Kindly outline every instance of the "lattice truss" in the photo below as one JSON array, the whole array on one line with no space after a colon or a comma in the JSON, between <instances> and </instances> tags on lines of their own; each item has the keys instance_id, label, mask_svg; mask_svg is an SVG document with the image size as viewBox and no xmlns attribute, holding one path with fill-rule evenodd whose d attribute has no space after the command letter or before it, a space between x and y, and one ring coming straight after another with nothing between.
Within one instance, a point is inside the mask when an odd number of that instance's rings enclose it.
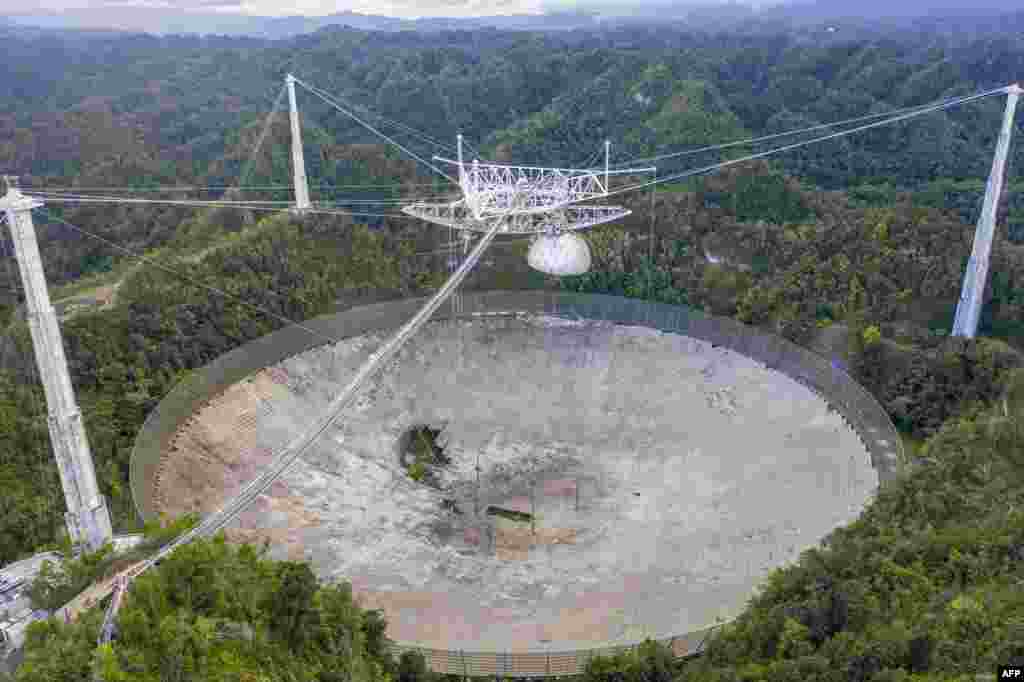
<instances>
[{"instance_id":1,"label":"lattice truss","mask_svg":"<svg viewBox=\"0 0 1024 682\"><path fill-rule=\"evenodd\" d=\"M505 233L555 233L585 229L628 216L632 212L619 206L575 205L580 202L607 196L609 176L653 169L630 169L605 171L479 163L476 159L469 165L462 161L460 137L459 161L434 156L435 160L457 166L459 183L463 196L460 200L449 203L432 203L418 202L401 209L404 213L433 223L462 230L487 231L489 218L501 218L504 224L499 231Z\"/></svg>"},{"instance_id":2,"label":"lattice truss","mask_svg":"<svg viewBox=\"0 0 1024 682\"><path fill-rule=\"evenodd\" d=\"M460 183L469 209L477 220L504 215L509 212L522 213L528 212L543 213L573 203L601 197L607 194L606 188L595 172L569 169L483 164L475 161L468 167L460 165Z\"/></svg>"}]
</instances>

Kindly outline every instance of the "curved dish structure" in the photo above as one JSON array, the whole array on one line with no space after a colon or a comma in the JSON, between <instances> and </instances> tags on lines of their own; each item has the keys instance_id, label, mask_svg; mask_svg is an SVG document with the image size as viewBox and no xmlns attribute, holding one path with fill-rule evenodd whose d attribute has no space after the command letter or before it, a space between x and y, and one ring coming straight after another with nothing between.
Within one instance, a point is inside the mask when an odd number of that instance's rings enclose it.
<instances>
[{"instance_id":1,"label":"curved dish structure","mask_svg":"<svg viewBox=\"0 0 1024 682\"><path fill-rule=\"evenodd\" d=\"M407 646L426 646L433 668L450 672L499 670L506 650L520 651L515 674L548 674L552 651L577 653L555 655L555 668L578 666L595 647L677 636L677 653L698 642L686 636L738 611L763 572L817 541L833 527L855 516L878 482L894 474L900 446L884 412L860 387L821 358L759 331L682 308L604 297L541 293L465 294L464 317L455 324L436 319L388 367L363 398L343 414L335 432L259 500L231 532L239 537L271 537L278 553L307 557L323 577L349 578L369 604L386 609L392 638ZM403 301L349 311L311 323L348 340L335 349L314 349L306 333L283 329L224 356L166 398L140 433L132 463L133 490L143 515L227 496L295 432L418 302ZM444 492L412 483L399 464L397 444L416 423L439 428L453 467L442 475ZM480 512L490 506L535 514L535 531ZM443 499L453 499L461 514L443 512ZM784 509L791 498L801 500L800 509Z\"/></svg>"}]
</instances>

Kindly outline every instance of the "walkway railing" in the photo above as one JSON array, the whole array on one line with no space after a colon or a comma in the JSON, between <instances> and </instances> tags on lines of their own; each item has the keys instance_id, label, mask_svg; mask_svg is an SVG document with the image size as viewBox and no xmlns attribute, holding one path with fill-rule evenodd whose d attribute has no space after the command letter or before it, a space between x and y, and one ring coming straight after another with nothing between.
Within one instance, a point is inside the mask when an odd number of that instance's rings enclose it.
<instances>
[{"instance_id":1,"label":"walkway railing","mask_svg":"<svg viewBox=\"0 0 1024 682\"><path fill-rule=\"evenodd\" d=\"M435 672L466 677L549 677L582 675L590 661L599 656L608 657L638 649L640 642L623 645L615 645L566 651L491 652L435 649L395 643L390 647L396 658L406 651L418 652L423 655L429 668ZM707 642L718 625L684 635L664 638L655 640L669 648L676 657L689 657L702 653Z\"/></svg>"}]
</instances>

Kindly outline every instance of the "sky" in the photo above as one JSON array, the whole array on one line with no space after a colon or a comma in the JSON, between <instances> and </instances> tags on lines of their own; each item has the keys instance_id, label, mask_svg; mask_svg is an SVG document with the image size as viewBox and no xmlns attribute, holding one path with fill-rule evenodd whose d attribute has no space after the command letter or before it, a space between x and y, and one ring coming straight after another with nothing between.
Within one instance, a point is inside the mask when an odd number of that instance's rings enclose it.
<instances>
[{"instance_id":1,"label":"sky","mask_svg":"<svg viewBox=\"0 0 1024 682\"><path fill-rule=\"evenodd\" d=\"M149 8L187 12L211 12L272 17L301 15L320 16L349 11L361 13L414 19L421 17L467 17L524 14L537 14L581 8L593 9L624 4L621 0L583 0L582 4L575 0L291 0L283 3L279 0L2 0L3 12L12 14L45 13L68 10L126 7ZM687 0L631 0L645 6L687 4Z\"/></svg>"},{"instance_id":2,"label":"sky","mask_svg":"<svg viewBox=\"0 0 1024 682\"><path fill-rule=\"evenodd\" d=\"M303 15L313 16L326 15L347 11L412 19L424 16L448 16L452 17L489 16L500 14L536 14L544 12L550 0L347 0L340 2L333 0L291 0L284 2L277 0L2 0L3 13L48 13L56 11L124 7L152 8L185 12L212 12L272 17Z\"/></svg>"}]
</instances>

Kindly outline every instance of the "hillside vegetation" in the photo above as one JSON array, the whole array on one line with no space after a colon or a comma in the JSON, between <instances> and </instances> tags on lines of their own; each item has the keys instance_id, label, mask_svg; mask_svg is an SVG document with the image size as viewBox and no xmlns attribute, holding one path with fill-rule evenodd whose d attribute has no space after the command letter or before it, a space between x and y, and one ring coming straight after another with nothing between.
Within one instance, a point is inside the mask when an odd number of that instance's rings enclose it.
<instances>
[{"instance_id":1,"label":"hillside vegetation","mask_svg":"<svg viewBox=\"0 0 1024 682\"><path fill-rule=\"evenodd\" d=\"M627 220L588 232L596 263L591 273L558 281L522 272L522 243L486 256L470 286L549 286L686 304L767 328L826 353L873 392L906 436L924 445L912 455L907 475L882 492L860 519L770 578L741 618L711 641L707 657L680 665L652 644L636 655L594 664L591 680L930 680L968 678L1024 653L1020 612L1024 527L1021 480L1024 427L1020 350L1024 341L1024 193L1013 173L1024 166L1024 146L1015 144L980 340L947 338L1003 105L1001 97L988 100L670 185L617 197L634 212ZM0 167L17 170L25 185L130 188L182 185L289 184L288 128L282 116L271 122L263 148L252 153L286 71L448 143L460 129L482 157L529 163L596 163L607 137L618 161L887 111L1006 84L1024 73L1024 43L1020 37L951 37L925 29L844 39L810 27L782 35L767 29L715 35L641 26L557 35L492 31L380 34L335 28L280 42L243 39L40 33L26 38L0 26L7 55L0 68ZM52 204L36 220L55 298L116 289L107 307L65 318L61 328L101 483L120 529L136 527L127 482L131 443L148 413L183 374L285 323L374 298L423 295L443 281L446 256L415 258L416 251L437 250L448 234L402 217L266 217L255 212L105 205ZM98 612L71 627L51 622L33 626L20 680L87 680L95 664L112 680L411 680L423 678L422 661L393 662L382 651L383 621L358 610L344 587L319 585L306 565L268 562L258 551L211 541L183 550L133 587L117 641L93 658ZM64 511L27 329L18 312L19 284L7 249L0 302L0 565L60 541ZM446 191L442 183L307 96L302 102L307 164L315 198L398 198ZM659 176L721 158L704 153L656 161ZM179 274L136 262L108 242L145 253ZM290 191L227 195L287 201ZM439 151L405 137L420 153ZM332 191L316 183L356 186Z\"/></svg>"},{"instance_id":2,"label":"hillside vegetation","mask_svg":"<svg viewBox=\"0 0 1024 682\"><path fill-rule=\"evenodd\" d=\"M96 608L69 626L54 620L32 624L26 648L26 659L17 672L17 682L53 682L57 680L88 680L98 672L106 682L133 682L314 680L320 682L432 681L421 656L410 654L394 661L384 638L385 623L379 612L360 609L348 584L319 585L308 564L267 560L262 551L248 545L232 547L221 537L188 545L161 563L160 567L136 580L118 620L119 635L115 645L94 648L104 613Z\"/></svg>"}]
</instances>

